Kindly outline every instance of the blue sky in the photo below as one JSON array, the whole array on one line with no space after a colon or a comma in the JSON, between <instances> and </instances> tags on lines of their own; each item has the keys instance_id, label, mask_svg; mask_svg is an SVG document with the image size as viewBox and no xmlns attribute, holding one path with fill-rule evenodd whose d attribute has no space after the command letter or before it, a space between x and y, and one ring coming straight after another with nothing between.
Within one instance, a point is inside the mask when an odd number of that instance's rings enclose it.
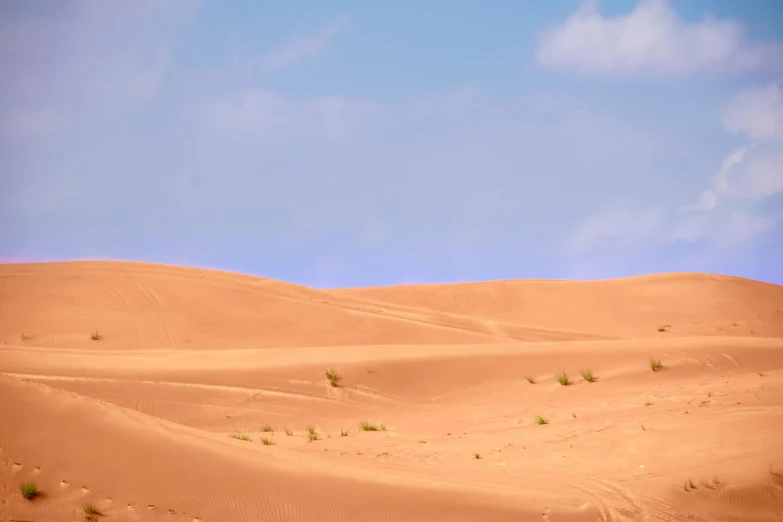
<instances>
[{"instance_id":1,"label":"blue sky","mask_svg":"<svg viewBox=\"0 0 783 522\"><path fill-rule=\"evenodd\" d=\"M187 0L0 0L0 260L25 260L120 259L220 268L320 287L335 287L516 278L603 278L667 271L723 272L783 284L783 1L706 0L425 2L279 2Z\"/></svg>"}]
</instances>

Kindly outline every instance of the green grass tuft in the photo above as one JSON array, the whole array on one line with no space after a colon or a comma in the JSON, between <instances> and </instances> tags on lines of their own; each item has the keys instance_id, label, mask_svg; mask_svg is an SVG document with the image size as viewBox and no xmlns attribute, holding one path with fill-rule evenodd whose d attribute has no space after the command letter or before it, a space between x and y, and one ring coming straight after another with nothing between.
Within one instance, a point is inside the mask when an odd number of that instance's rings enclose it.
<instances>
[{"instance_id":1,"label":"green grass tuft","mask_svg":"<svg viewBox=\"0 0 783 522\"><path fill-rule=\"evenodd\" d=\"M103 513L93 504L86 504L83 508L86 520L92 522L96 522L99 517L103 516Z\"/></svg>"},{"instance_id":2,"label":"green grass tuft","mask_svg":"<svg viewBox=\"0 0 783 522\"><path fill-rule=\"evenodd\" d=\"M591 370L587 369L588 370L582 370L581 369L580 374L584 380L591 383L596 381L598 379L597 378Z\"/></svg>"},{"instance_id":3,"label":"green grass tuft","mask_svg":"<svg viewBox=\"0 0 783 522\"><path fill-rule=\"evenodd\" d=\"M535 420L536 424L541 425L543 425L550 424L550 420L547 418L541 416L537 416Z\"/></svg>"},{"instance_id":4,"label":"green grass tuft","mask_svg":"<svg viewBox=\"0 0 783 522\"><path fill-rule=\"evenodd\" d=\"M271 437L265 438L263 437L260 439L263 445L273 445L276 443L272 440L274 439Z\"/></svg>"},{"instance_id":5,"label":"green grass tuft","mask_svg":"<svg viewBox=\"0 0 783 522\"><path fill-rule=\"evenodd\" d=\"M270 425L264 425L261 429L262 432L267 433L273 433L275 432L275 428Z\"/></svg>"},{"instance_id":6,"label":"green grass tuft","mask_svg":"<svg viewBox=\"0 0 783 522\"><path fill-rule=\"evenodd\" d=\"M650 359L650 366L651 370L655 372L663 370L664 368L662 361L657 359Z\"/></svg>"},{"instance_id":7,"label":"green grass tuft","mask_svg":"<svg viewBox=\"0 0 783 522\"><path fill-rule=\"evenodd\" d=\"M556 379L560 385L565 386L571 385L571 381L570 381L568 376L565 371L561 371L563 372L557 373L555 375Z\"/></svg>"},{"instance_id":8,"label":"green grass tuft","mask_svg":"<svg viewBox=\"0 0 783 522\"><path fill-rule=\"evenodd\" d=\"M349 433L348 430L342 429L341 428L340 436L343 437L347 437Z\"/></svg>"},{"instance_id":9,"label":"green grass tuft","mask_svg":"<svg viewBox=\"0 0 783 522\"><path fill-rule=\"evenodd\" d=\"M235 433L229 435L229 437L240 440L250 442L252 441L251 437L246 434L245 433L240 431L233 432Z\"/></svg>"},{"instance_id":10,"label":"green grass tuft","mask_svg":"<svg viewBox=\"0 0 783 522\"><path fill-rule=\"evenodd\" d=\"M332 387L339 387L342 379L340 375L336 373L334 369L324 371L327 379Z\"/></svg>"},{"instance_id":11,"label":"green grass tuft","mask_svg":"<svg viewBox=\"0 0 783 522\"><path fill-rule=\"evenodd\" d=\"M319 440L319 436L317 432L317 428L314 426L308 426L307 429L307 434L306 436L307 442L313 442Z\"/></svg>"},{"instance_id":12,"label":"green grass tuft","mask_svg":"<svg viewBox=\"0 0 783 522\"><path fill-rule=\"evenodd\" d=\"M384 424L378 424L367 421L362 421L360 425L363 431L386 431L386 428Z\"/></svg>"},{"instance_id":13,"label":"green grass tuft","mask_svg":"<svg viewBox=\"0 0 783 522\"><path fill-rule=\"evenodd\" d=\"M36 498L40 493L37 486L34 482L28 482L20 485L20 490L23 497L28 500L32 500Z\"/></svg>"}]
</instances>

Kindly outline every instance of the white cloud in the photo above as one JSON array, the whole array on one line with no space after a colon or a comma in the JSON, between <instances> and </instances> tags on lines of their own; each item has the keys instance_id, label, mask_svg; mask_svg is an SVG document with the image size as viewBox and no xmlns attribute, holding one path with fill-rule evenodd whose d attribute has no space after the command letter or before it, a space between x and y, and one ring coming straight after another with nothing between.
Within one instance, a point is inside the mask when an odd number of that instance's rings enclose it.
<instances>
[{"instance_id":1,"label":"white cloud","mask_svg":"<svg viewBox=\"0 0 783 522\"><path fill-rule=\"evenodd\" d=\"M585 252L594 247L603 240L610 239L614 242L620 241L627 245L636 245L647 242L660 236L663 224L661 210L654 208L643 211L637 211L624 207L615 207L589 219L580 226L577 231L570 239L566 249L575 254Z\"/></svg>"},{"instance_id":2,"label":"white cloud","mask_svg":"<svg viewBox=\"0 0 783 522\"><path fill-rule=\"evenodd\" d=\"M616 208L599 214L583 223L569 241L566 248L572 252L585 252L596 247L607 238L633 246L642 241L659 243L682 241L688 243L705 240L717 248L731 248L772 230L783 221L783 212L764 212L763 202L783 192L783 113L781 106L783 84L778 83L757 87L751 87L739 92L723 109L723 124L727 131L743 133L750 139L749 143L733 151L723 160L720 170L713 176L709 187L703 190L696 201L672 213L656 208L643 211Z\"/></svg>"},{"instance_id":3,"label":"white cloud","mask_svg":"<svg viewBox=\"0 0 783 522\"><path fill-rule=\"evenodd\" d=\"M724 107L722 121L725 128L731 132L746 134L751 140L776 140L783 141L783 83L772 83L764 86L747 88L739 93Z\"/></svg>"},{"instance_id":4,"label":"white cloud","mask_svg":"<svg viewBox=\"0 0 783 522\"><path fill-rule=\"evenodd\" d=\"M279 69L292 66L305 59L319 55L330 43L334 38L348 29L350 25L350 19L346 16L341 16L328 25L321 28L309 35L299 35L294 37L266 53L262 59L262 66L269 70Z\"/></svg>"},{"instance_id":5,"label":"white cloud","mask_svg":"<svg viewBox=\"0 0 783 522\"><path fill-rule=\"evenodd\" d=\"M623 76L631 75L650 76L680 76L703 71L718 72L730 72L782 67L783 63L783 45L776 43L757 45L749 43L745 38L742 26L734 21L708 18L692 23L680 20L667 0L641 0L630 13L614 17L605 17L600 14L595 0L588 0L561 25L546 30L540 39L537 54L538 61L545 66L563 69L572 69L585 74Z\"/></svg>"}]
</instances>

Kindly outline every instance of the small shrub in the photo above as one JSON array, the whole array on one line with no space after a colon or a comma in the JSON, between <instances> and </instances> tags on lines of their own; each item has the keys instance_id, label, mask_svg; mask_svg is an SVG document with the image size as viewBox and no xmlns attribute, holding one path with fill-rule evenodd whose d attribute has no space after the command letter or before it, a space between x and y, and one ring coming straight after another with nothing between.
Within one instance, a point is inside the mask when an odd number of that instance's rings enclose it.
<instances>
[{"instance_id":1,"label":"small shrub","mask_svg":"<svg viewBox=\"0 0 783 522\"><path fill-rule=\"evenodd\" d=\"M536 383L535 378L529 375L524 378L531 384L535 384Z\"/></svg>"},{"instance_id":2,"label":"small shrub","mask_svg":"<svg viewBox=\"0 0 783 522\"><path fill-rule=\"evenodd\" d=\"M272 438L273 437L265 438L263 437L260 439L263 445L274 445L275 443Z\"/></svg>"},{"instance_id":3,"label":"small shrub","mask_svg":"<svg viewBox=\"0 0 783 522\"><path fill-rule=\"evenodd\" d=\"M597 378L591 370L587 369L588 370L582 370L581 369L580 374L584 380L591 383L596 381L598 379Z\"/></svg>"},{"instance_id":4,"label":"small shrub","mask_svg":"<svg viewBox=\"0 0 783 522\"><path fill-rule=\"evenodd\" d=\"M651 370L655 372L660 371L664 369L664 367L661 360L655 359L650 359L650 364Z\"/></svg>"},{"instance_id":5,"label":"small shrub","mask_svg":"<svg viewBox=\"0 0 783 522\"><path fill-rule=\"evenodd\" d=\"M97 341L101 339L102 337L99 331L97 330L96 330L91 333L91 339L95 341Z\"/></svg>"},{"instance_id":6,"label":"small shrub","mask_svg":"<svg viewBox=\"0 0 783 522\"><path fill-rule=\"evenodd\" d=\"M34 482L28 482L20 485L20 490L23 497L28 500L32 500L36 498L40 493L37 486Z\"/></svg>"},{"instance_id":7,"label":"small shrub","mask_svg":"<svg viewBox=\"0 0 783 522\"><path fill-rule=\"evenodd\" d=\"M568 376L565 371L561 371L563 372L557 373L555 375L556 379L560 385L565 386L567 386L571 384L571 383Z\"/></svg>"},{"instance_id":8,"label":"small shrub","mask_svg":"<svg viewBox=\"0 0 783 522\"><path fill-rule=\"evenodd\" d=\"M667 324L663 325L662 325L657 328L658 332L666 332L671 326Z\"/></svg>"},{"instance_id":9,"label":"small shrub","mask_svg":"<svg viewBox=\"0 0 783 522\"><path fill-rule=\"evenodd\" d=\"M550 424L550 420L547 418L541 416L537 416L535 422L539 425L543 425Z\"/></svg>"},{"instance_id":10,"label":"small shrub","mask_svg":"<svg viewBox=\"0 0 783 522\"><path fill-rule=\"evenodd\" d=\"M291 436L295 433L293 431L290 427L286 427L285 426L284 431L287 436Z\"/></svg>"},{"instance_id":11,"label":"small shrub","mask_svg":"<svg viewBox=\"0 0 783 522\"><path fill-rule=\"evenodd\" d=\"M86 504L83 508L86 520L92 522L96 522L100 516L103 516L103 513L93 504Z\"/></svg>"},{"instance_id":12,"label":"small shrub","mask_svg":"<svg viewBox=\"0 0 783 522\"><path fill-rule=\"evenodd\" d=\"M339 387L342 379L340 375L336 373L334 369L324 371L327 379L332 387Z\"/></svg>"},{"instance_id":13,"label":"small shrub","mask_svg":"<svg viewBox=\"0 0 783 522\"><path fill-rule=\"evenodd\" d=\"M363 431L386 431L386 428L384 424L378 424L367 421L362 421L360 426Z\"/></svg>"},{"instance_id":14,"label":"small shrub","mask_svg":"<svg viewBox=\"0 0 783 522\"><path fill-rule=\"evenodd\" d=\"M261 429L262 432L267 433L273 433L275 430L275 428L270 425L264 425Z\"/></svg>"},{"instance_id":15,"label":"small shrub","mask_svg":"<svg viewBox=\"0 0 783 522\"><path fill-rule=\"evenodd\" d=\"M342 429L341 428L340 436L343 437L347 437L349 433L348 430Z\"/></svg>"},{"instance_id":16,"label":"small shrub","mask_svg":"<svg viewBox=\"0 0 783 522\"><path fill-rule=\"evenodd\" d=\"M307 430L307 434L306 437L308 442L311 442L319 440L319 437L317 432L317 428L314 426L308 426Z\"/></svg>"},{"instance_id":17,"label":"small shrub","mask_svg":"<svg viewBox=\"0 0 783 522\"><path fill-rule=\"evenodd\" d=\"M650 401L648 399L645 403L645 406L650 406L654 404Z\"/></svg>"},{"instance_id":18,"label":"small shrub","mask_svg":"<svg viewBox=\"0 0 783 522\"><path fill-rule=\"evenodd\" d=\"M482 458L482 456L478 453L474 453L474 459L478 460Z\"/></svg>"},{"instance_id":19,"label":"small shrub","mask_svg":"<svg viewBox=\"0 0 783 522\"><path fill-rule=\"evenodd\" d=\"M245 432L236 431L236 432L230 435L228 435L232 438L244 441L250 442L252 441L251 437L244 433Z\"/></svg>"},{"instance_id":20,"label":"small shrub","mask_svg":"<svg viewBox=\"0 0 783 522\"><path fill-rule=\"evenodd\" d=\"M31 339L32 337L32 335L28 333L24 332L23 332L20 337L21 341L27 341Z\"/></svg>"}]
</instances>

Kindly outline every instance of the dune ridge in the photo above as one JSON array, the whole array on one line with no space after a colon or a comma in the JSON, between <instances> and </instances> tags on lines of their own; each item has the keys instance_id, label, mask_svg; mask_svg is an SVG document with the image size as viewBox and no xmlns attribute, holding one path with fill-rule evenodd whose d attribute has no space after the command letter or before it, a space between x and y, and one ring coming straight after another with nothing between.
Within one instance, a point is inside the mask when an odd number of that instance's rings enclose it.
<instances>
[{"instance_id":1,"label":"dune ridge","mask_svg":"<svg viewBox=\"0 0 783 522\"><path fill-rule=\"evenodd\" d=\"M319 290L273 280L210 270L122 261L0 265L0 419L0 520L81 520L83 503L94 502L109 520L154 520L163 516L192 521L293 520L575 520L779 520L783 515L783 295L783 287L733 277L702 274L666 274L590 282L529 280ZM18 484L33 479L44 494L31 502L21 497ZM323 373L332 367L342 380L332 387ZM571 382L562 387L553 375L564 370ZM651 371L650 358L662 361L662 371ZM231 438L236 431L247 434L251 442ZM361 422L376 426L379 431L363 431ZM579 375L591 369L594 383Z\"/></svg>"}]
</instances>

